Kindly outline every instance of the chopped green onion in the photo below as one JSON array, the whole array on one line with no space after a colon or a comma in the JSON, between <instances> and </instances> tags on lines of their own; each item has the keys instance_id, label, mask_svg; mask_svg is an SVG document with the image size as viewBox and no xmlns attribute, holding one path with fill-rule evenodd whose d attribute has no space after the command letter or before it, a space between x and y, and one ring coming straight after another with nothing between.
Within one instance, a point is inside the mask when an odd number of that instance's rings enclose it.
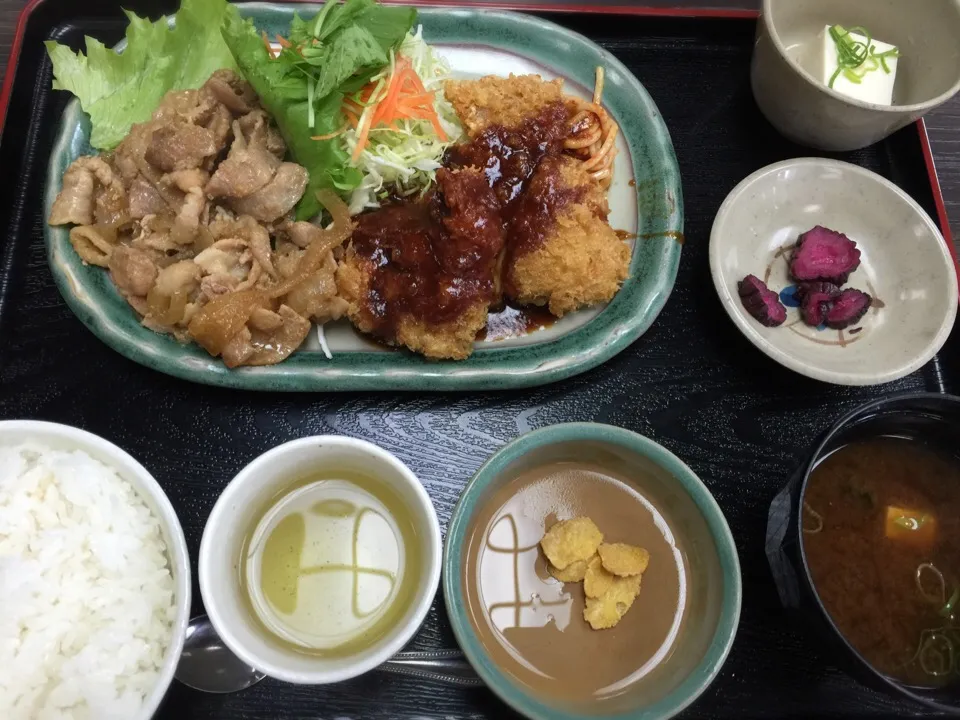
<instances>
[{"instance_id":1,"label":"chopped green onion","mask_svg":"<svg viewBox=\"0 0 960 720\"><path fill-rule=\"evenodd\" d=\"M823 530L824 524L823 517L817 512L804 500L803 503L803 508L817 523L815 527L810 528L806 527L801 518L801 528L803 533L808 534L815 534L820 532Z\"/></svg>"},{"instance_id":2,"label":"chopped green onion","mask_svg":"<svg viewBox=\"0 0 960 720\"><path fill-rule=\"evenodd\" d=\"M941 609L939 614L945 618L950 618L953 614L954 608L958 600L960 600L960 587L957 587L954 591L950 598Z\"/></svg>"},{"instance_id":3,"label":"chopped green onion","mask_svg":"<svg viewBox=\"0 0 960 720\"><path fill-rule=\"evenodd\" d=\"M946 603L946 582L943 575L939 569L931 563L922 563L917 567L915 575L915 583L921 595L929 602L935 604L942 605ZM923 583L923 571L931 572L939 585L939 595L927 592Z\"/></svg>"},{"instance_id":4,"label":"chopped green onion","mask_svg":"<svg viewBox=\"0 0 960 720\"><path fill-rule=\"evenodd\" d=\"M953 642L946 636L939 632L931 632L923 642L918 657L920 666L925 673L934 677L941 677L949 674L955 669L955 651ZM938 642L942 648L935 647Z\"/></svg>"},{"instance_id":5,"label":"chopped green onion","mask_svg":"<svg viewBox=\"0 0 960 720\"><path fill-rule=\"evenodd\" d=\"M861 84L864 76L868 73L881 69L888 75L891 71L886 62L888 58L899 57L899 50L895 48L877 54L869 31L862 27L857 27L847 30L839 25L834 25L829 28L829 33L837 48L837 68L828 82L828 87L833 88L836 80L841 74L852 83ZM865 43L852 38L853 33L865 37Z\"/></svg>"}]
</instances>

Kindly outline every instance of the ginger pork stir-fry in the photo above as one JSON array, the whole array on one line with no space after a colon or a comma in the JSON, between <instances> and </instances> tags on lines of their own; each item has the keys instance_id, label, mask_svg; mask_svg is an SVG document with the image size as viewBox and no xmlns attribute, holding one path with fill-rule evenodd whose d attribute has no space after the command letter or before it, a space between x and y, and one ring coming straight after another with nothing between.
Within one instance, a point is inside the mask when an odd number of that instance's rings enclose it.
<instances>
[{"instance_id":1,"label":"ginger pork stir-fry","mask_svg":"<svg viewBox=\"0 0 960 720\"><path fill-rule=\"evenodd\" d=\"M69 238L78 255L87 263L107 268L118 290L152 330L170 333L182 341L194 340L230 367L279 363L304 342L313 321L320 323L343 316L348 304L337 296L334 253L353 229L345 205L330 192L320 199L334 217L334 229L326 230L307 222L293 222L287 217L304 194L309 175L302 166L284 160L286 145L248 84L231 71L218 71L200 89L168 93L149 122L137 125L111 154L77 159L66 172L48 222L54 225L74 225Z\"/></svg>"}]
</instances>

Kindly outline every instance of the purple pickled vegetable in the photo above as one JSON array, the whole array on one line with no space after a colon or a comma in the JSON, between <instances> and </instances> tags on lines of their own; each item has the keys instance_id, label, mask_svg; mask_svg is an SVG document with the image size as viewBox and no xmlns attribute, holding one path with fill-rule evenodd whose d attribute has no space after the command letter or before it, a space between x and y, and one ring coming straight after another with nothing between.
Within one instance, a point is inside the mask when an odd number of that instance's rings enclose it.
<instances>
[{"instance_id":1,"label":"purple pickled vegetable","mask_svg":"<svg viewBox=\"0 0 960 720\"><path fill-rule=\"evenodd\" d=\"M835 329L844 329L856 323L865 315L871 304L872 300L871 296L864 292L853 288L848 288L843 290L833 302L832 306L826 314L825 321L828 327Z\"/></svg>"},{"instance_id":2,"label":"purple pickled vegetable","mask_svg":"<svg viewBox=\"0 0 960 720\"><path fill-rule=\"evenodd\" d=\"M800 302L801 317L806 324L817 328L824 323L827 314L832 307L834 300L841 294L839 286L826 282L811 282L798 285L796 294Z\"/></svg>"},{"instance_id":3,"label":"purple pickled vegetable","mask_svg":"<svg viewBox=\"0 0 960 720\"><path fill-rule=\"evenodd\" d=\"M768 327L777 327L786 320L786 309L780 301L778 294L770 290L760 279L753 275L748 275L738 283L738 293L744 307L750 315L762 324Z\"/></svg>"},{"instance_id":4,"label":"purple pickled vegetable","mask_svg":"<svg viewBox=\"0 0 960 720\"><path fill-rule=\"evenodd\" d=\"M860 265L860 251L856 248L856 243L843 234L821 226L817 226L800 235L790 260L790 274L795 280L802 282L819 280L841 285L846 282L850 274Z\"/></svg>"}]
</instances>

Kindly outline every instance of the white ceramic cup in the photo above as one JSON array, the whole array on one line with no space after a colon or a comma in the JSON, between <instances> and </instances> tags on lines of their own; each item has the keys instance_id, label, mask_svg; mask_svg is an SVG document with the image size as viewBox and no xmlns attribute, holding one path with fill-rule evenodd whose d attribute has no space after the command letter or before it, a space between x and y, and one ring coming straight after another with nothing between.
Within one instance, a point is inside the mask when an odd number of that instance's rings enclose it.
<instances>
[{"instance_id":1,"label":"white ceramic cup","mask_svg":"<svg viewBox=\"0 0 960 720\"><path fill-rule=\"evenodd\" d=\"M205 526L199 557L199 584L206 610L219 636L231 651L247 664L276 679L299 684L325 684L343 681L370 671L400 651L419 629L434 599L440 579L442 541L439 524L433 504L421 483L409 468L391 453L366 441L342 436L318 436L291 441L268 451L251 462L234 478L219 498ZM240 581L241 546L255 515L271 497L300 478L327 465L373 476L387 483L400 497L412 514L422 547L422 569L414 599L393 628L371 646L353 655L327 658L307 655L268 641L263 630L255 627Z\"/></svg>"}]
</instances>

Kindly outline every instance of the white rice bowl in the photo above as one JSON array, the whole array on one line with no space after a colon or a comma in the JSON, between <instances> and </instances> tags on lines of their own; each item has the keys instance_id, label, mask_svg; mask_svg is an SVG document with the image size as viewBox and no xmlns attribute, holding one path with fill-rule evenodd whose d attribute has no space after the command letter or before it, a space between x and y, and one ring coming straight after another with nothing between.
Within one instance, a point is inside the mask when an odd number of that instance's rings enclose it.
<instances>
[{"instance_id":1,"label":"white rice bowl","mask_svg":"<svg viewBox=\"0 0 960 720\"><path fill-rule=\"evenodd\" d=\"M97 437L74 428L47 423L14 421L0 423L0 665L0 717L4 720L134 720L151 718L168 688L182 648L190 606L189 564L183 533L166 496L146 470L122 450Z\"/></svg>"}]
</instances>

